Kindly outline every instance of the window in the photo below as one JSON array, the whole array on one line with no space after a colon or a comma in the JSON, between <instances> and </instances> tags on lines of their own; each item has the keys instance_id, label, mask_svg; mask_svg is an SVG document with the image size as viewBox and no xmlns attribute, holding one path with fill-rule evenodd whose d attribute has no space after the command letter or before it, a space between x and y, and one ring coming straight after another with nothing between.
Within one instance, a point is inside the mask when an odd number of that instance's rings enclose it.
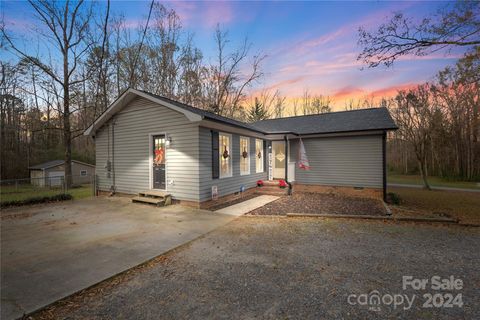
<instances>
[{"instance_id":1,"label":"window","mask_svg":"<svg viewBox=\"0 0 480 320\"><path fill-rule=\"evenodd\" d=\"M231 135L220 133L219 136L219 151L220 173L220 178L228 177L232 177L232 160L231 153L232 155L231 144Z\"/></svg>"},{"instance_id":2,"label":"window","mask_svg":"<svg viewBox=\"0 0 480 320\"><path fill-rule=\"evenodd\" d=\"M249 142L249 138L245 137L240 137L240 173L241 175L245 175L250 174L250 157Z\"/></svg>"},{"instance_id":3,"label":"window","mask_svg":"<svg viewBox=\"0 0 480 320\"><path fill-rule=\"evenodd\" d=\"M256 173L259 173L264 171L264 141L259 139L256 139L256 144L255 142L256 147L255 149L256 169Z\"/></svg>"},{"instance_id":4,"label":"window","mask_svg":"<svg viewBox=\"0 0 480 320\"><path fill-rule=\"evenodd\" d=\"M80 172L80 176L87 176L87 170L81 170Z\"/></svg>"}]
</instances>

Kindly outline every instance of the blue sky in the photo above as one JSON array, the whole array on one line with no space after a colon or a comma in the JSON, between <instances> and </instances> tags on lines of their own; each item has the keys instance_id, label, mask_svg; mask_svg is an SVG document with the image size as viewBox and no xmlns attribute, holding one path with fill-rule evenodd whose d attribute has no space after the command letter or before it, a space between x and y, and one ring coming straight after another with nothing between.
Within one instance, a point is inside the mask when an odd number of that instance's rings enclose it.
<instances>
[{"instance_id":1,"label":"blue sky","mask_svg":"<svg viewBox=\"0 0 480 320\"><path fill-rule=\"evenodd\" d=\"M454 63L462 53L458 52L446 55L440 52L422 58L409 56L396 63L393 68L387 69L383 67L361 70L362 64L355 59L361 49L357 45L357 31L360 25L373 30L395 11L400 11L417 20L434 13L449 2L386 2L382 1L368 2L303 2L299 1L291 2L282 1L270 2L204 2L164 1L163 4L176 10L181 18L185 30L194 34L196 45L201 49L208 60L214 53L213 31L217 23L229 31L232 47L236 47L246 36L253 45L252 52L260 52L268 56L264 63L265 78L252 89L251 94L257 93L264 88L276 89L290 98L301 96L303 90L307 89L312 93L332 96L335 106L343 107L344 101L372 96L377 97L393 95L397 89L407 88L419 83L432 79L439 70ZM27 2L3 1L1 9L8 29L18 33L27 33L34 23L32 11ZM123 13L128 23L133 26L143 22L148 13L149 1L112 1L112 11L118 14ZM9 60L9 56L2 53L2 57Z\"/></svg>"}]
</instances>

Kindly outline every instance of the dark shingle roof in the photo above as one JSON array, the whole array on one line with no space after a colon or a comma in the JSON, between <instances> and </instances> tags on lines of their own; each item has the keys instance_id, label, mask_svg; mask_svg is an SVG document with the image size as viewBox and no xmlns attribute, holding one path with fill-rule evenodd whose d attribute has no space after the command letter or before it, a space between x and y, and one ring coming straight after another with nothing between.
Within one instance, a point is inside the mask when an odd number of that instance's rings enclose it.
<instances>
[{"instance_id":1,"label":"dark shingle roof","mask_svg":"<svg viewBox=\"0 0 480 320\"><path fill-rule=\"evenodd\" d=\"M383 108L357 109L359 110L334 112L314 115L300 116L282 118L265 120L250 124L225 117L197 108L179 102L168 98L139 90L155 98L172 104L183 109L199 115L207 119L255 131L266 134L273 133L291 133L303 135L308 134L333 133L355 131L380 130L392 130L397 128L387 109Z\"/></svg>"},{"instance_id":2,"label":"dark shingle roof","mask_svg":"<svg viewBox=\"0 0 480 320\"><path fill-rule=\"evenodd\" d=\"M29 169L35 170L39 170L51 168L57 166L62 165L66 162L63 160L53 160L46 162L32 166L29 167ZM94 165L87 163L82 162L74 160L71 161L74 162L79 163L81 164L94 167Z\"/></svg>"},{"instance_id":3,"label":"dark shingle roof","mask_svg":"<svg viewBox=\"0 0 480 320\"><path fill-rule=\"evenodd\" d=\"M255 127L251 124L246 123L229 118L212 113L183 103L161 96L153 94L142 90L138 90L153 97L157 99L165 102L170 103L178 107L188 111L199 115L207 119L232 125L250 130L256 131L262 133L267 133L262 130Z\"/></svg>"},{"instance_id":4,"label":"dark shingle roof","mask_svg":"<svg viewBox=\"0 0 480 320\"><path fill-rule=\"evenodd\" d=\"M54 160L50 161L32 166L29 167L29 169L43 169L53 167L64 164L65 161L63 160Z\"/></svg>"},{"instance_id":5,"label":"dark shingle roof","mask_svg":"<svg viewBox=\"0 0 480 320\"><path fill-rule=\"evenodd\" d=\"M284 132L289 131L301 135L312 134L336 133L354 131L385 130L393 130L398 128L394 122L386 108L372 108L368 109L361 109L349 111L334 112L314 115L300 116L265 120L253 123L253 126L260 130L266 131L271 133L278 132Z\"/></svg>"}]
</instances>

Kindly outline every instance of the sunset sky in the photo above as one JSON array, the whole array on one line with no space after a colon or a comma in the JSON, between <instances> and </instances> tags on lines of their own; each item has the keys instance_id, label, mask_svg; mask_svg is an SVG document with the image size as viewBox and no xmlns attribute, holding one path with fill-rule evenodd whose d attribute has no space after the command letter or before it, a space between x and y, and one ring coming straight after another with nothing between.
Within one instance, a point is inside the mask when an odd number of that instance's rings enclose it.
<instances>
[{"instance_id":1,"label":"sunset sky","mask_svg":"<svg viewBox=\"0 0 480 320\"><path fill-rule=\"evenodd\" d=\"M343 109L346 100L363 98L372 95L376 97L391 96L399 89L406 88L425 81L431 80L439 70L454 63L461 56L463 52L440 52L424 57L404 57L391 68L381 67L361 70L362 64L355 59L361 50L357 45L358 35L357 29L361 26L373 30L395 11L400 11L417 20L432 14L449 2L357 2L162 2L168 7L174 8L181 18L185 31L194 33L196 45L201 48L207 60L214 55L213 29L217 23L228 30L234 48L246 35L253 45L252 52L259 52L269 55L263 66L265 78L252 89L251 95L264 88L280 90L281 94L290 98L301 95L304 89L308 89L312 94L321 94L330 96L336 109ZM2 1L2 14L8 29L20 34L28 31L34 21L32 17L32 11L27 2L14 2ZM143 21L148 13L149 2L112 1L112 10L116 13L123 13L129 25L133 28ZM2 52L2 59L12 59L8 55Z\"/></svg>"}]
</instances>

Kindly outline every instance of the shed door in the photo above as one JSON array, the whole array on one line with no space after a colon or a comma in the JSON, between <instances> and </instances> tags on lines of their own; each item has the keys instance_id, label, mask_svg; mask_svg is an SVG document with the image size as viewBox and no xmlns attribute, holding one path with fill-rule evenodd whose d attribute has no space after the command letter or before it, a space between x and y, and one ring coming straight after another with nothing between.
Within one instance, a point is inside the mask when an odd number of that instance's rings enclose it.
<instances>
[{"instance_id":1,"label":"shed door","mask_svg":"<svg viewBox=\"0 0 480 320\"><path fill-rule=\"evenodd\" d=\"M64 171L51 171L53 172L49 172L48 175L49 186L61 186L63 182L64 178Z\"/></svg>"},{"instance_id":2,"label":"shed door","mask_svg":"<svg viewBox=\"0 0 480 320\"><path fill-rule=\"evenodd\" d=\"M165 190L166 186L166 173L165 158L166 154L165 143L165 135L157 135L152 137L153 141L152 146L153 144L153 150L152 154L153 158L153 171L152 169L153 177L153 188L158 189Z\"/></svg>"}]
</instances>

